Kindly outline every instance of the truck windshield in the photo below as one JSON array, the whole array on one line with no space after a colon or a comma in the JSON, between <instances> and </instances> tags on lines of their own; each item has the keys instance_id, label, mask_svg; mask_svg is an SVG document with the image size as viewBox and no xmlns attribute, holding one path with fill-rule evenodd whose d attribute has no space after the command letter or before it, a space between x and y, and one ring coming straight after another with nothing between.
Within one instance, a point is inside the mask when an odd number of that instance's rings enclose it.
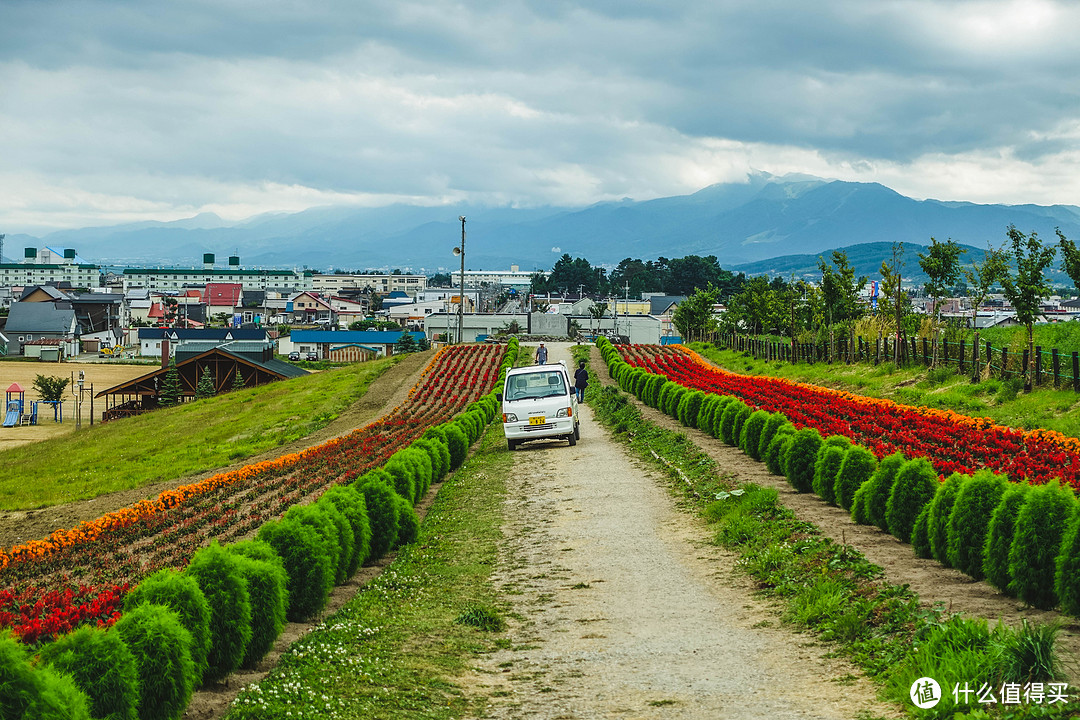
<instances>
[{"instance_id":1,"label":"truck windshield","mask_svg":"<svg viewBox=\"0 0 1080 720\"><path fill-rule=\"evenodd\" d=\"M559 395L563 395L567 393L566 385L563 374L557 371L541 371L510 376L507 383L506 399L510 401Z\"/></svg>"}]
</instances>

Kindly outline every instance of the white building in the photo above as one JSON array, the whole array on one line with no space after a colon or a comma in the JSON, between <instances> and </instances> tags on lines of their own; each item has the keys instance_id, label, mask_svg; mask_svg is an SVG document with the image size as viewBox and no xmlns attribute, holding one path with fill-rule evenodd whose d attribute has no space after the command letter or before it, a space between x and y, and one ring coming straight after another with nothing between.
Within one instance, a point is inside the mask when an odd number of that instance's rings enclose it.
<instances>
[{"instance_id":1,"label":"white building","mask_svg":"<svg viewBox=\"0 0 1080 720\"><path fill-rule=\"evenodd\" d=\"M325 295L336 295L347 289L362 289L369 288L376 293L385 294L395 291L402 291L414 297L427 287L427 278L423 275L389 274L314 274L311 279L311 286L308 288Z\"/></svg>"},{"instance_id":2,"label":"white building","mask_svg":"<svg viewBox=\"0 0 1080 720\"><path fill-rule=\"evenodd\" d=\"M88 263L72 249L57 250L47 247L41 249L29 247L24 249L24 261L20 263L0 263L0 286L6 287L55 284L66 282L72 286L85 288L98 287L101 283L101 274L99 266Z\"/></svg>"}]
</instances>

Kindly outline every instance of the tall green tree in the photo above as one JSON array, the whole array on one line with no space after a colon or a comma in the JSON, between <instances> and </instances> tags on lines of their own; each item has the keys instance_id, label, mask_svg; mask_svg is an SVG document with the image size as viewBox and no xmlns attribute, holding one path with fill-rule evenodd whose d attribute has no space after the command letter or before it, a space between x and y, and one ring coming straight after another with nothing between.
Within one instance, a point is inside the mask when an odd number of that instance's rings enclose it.
<instances>
[{"instance_id":1,"label":"tall green tree","mask_svg":"<svg viewBox=\"0 0 1080 720\"><path fill-rule=\"evenodd\" d=\"M989 243L981 263L973 263L971 268L965 268L964 273L968 283L972 306L972 325L974 332L974 352L978 352L980 341L980 334L977 325L977 316L978 310L985 302L989 295L992 288L999 283L1009 270L1008 263L1008 252L1004 247L996 248ZM974 364L972 381L978 381L980 374L978 364Z\"/></svg>"},{"instance_id":2,"label":"tall green tree","mask_svg":"<svg viewBox=\"0 0 1080 720\"><path fill-rule=\"evenodd\" d=\"M951 238L943 243L931 236L931 243L926 254L919 253L919 263L928 280L924 287L926 292L933 299L935 328L940 324L940 308L942 299L948 296L961 277L961 268L960 257L965 251ZM937 366L938 338L934 336L932 366Z\"/></svg>"},{"instance_id":3,"label":"tall green tree","mask_svg":"<svg viewBox=\"0 0 1080 720\"><path fill-rule=\"evenodd\" d=\"M201 399L211 397L215 395L215 388L213 376L208 365L203 367L203 369L198 381L195 395L196 399Z\"/></svg>"},{"instance_id":4,"label":"tall green tree","mask_svg":"<svg viewBox=\"0 0 1080 720\"><path fill-rule=\"evenodd\" d=\"M1059 240L1059 245L1062 255L1064 270L1072 280L1077 290L1080 291L1080 251L1074 242L1066 237L1059 228L1054 228Z\"/></svg>"},{"instance_id":5,"label":"tall green tree","mask_svg":"<svg viewBox=\"0 0 1080 720\"><path fill-rule=\"evenodd\" d=\"M716 319L713 313L713 306L716 304L719 292L715 286L710 285L706 288L695 292L684 301L678 304L672 316L672 321L685 341L701 340L716 330Z\"/></svg>"},{"instance_id":6,"label":"tall green tree","mask_svg":"<svg viewBox=\"0 0 1080 720\"><path fill-rule=\"evenodd\" d=\"M700 290L707 290L711 285L715 288L720 280L722 272L717 258L713 255L702 257L694 255L690 255L667 261L668 274L664 290L669 294L690 296Z\"/></svg>"},{"instance_id":7,"label":"tall green tree","mask_svg":"<svg viewBox=\"0 0 1080 720\"><path fill-rule=\"evenodd\" d=\"M175 356L170 361L158 397L159 404L164 407L170 407L179 404L181 400L180 380L178 371L176 367Z\"/></svg>"},{"instance_id":8,"label":"tall green tree","mask_svg":"<svg viewBox=\"0 0 1080 720\"><path fill-rule=\"evenodd\" d=\"M70 382L70 378L65 378L57 376L48 376L37 374L33 380L32 385L39 394L42 400L46 402L58 402L63 399L65 390Z\"/></svg>"},{"instance_id":9,"label":"tall green tree","mask_svg":"<svg viewBox=\"0 0 1080 720\"><path fill-rule=\"evenodd\" d=\"M892 244L891 256L883 261L880 269L881 283L879 289L878 312L881 317L888 317L893 322L895 339L899 342L903 334L904 318L910 315L912 311L911 301L906 291L902 290L902 275L905 264L904 257L904 242L896 242Z\"/></svg>"},{"instance_id":10,"label":"tall green tree","mask_svg":"<svg viewBox=\"0 0 1080 720\"><path fill-rule=\"evenodd\" d=\"M549 289L567 293L575 293L580 291L585 294L595 294L599 289L600 275L586 258L573 258L568 254L563 254L561 258L555 263L547 279L547 285Z\"/></svg>"},{"instance_id":11,"label":"tall green tree","mask_svg":"<svg viewBox=\"0 0 1080 720\"><path fill-rule=\"evenodd\" d=\"M822 273L820 289L824 303L825 321L829 329L829 354L831 358L835 350L834 330L837 325L848 326L849 322L858 318L863 313L858 301L859 292L867 282L867 277L856 278L854 269L844 251L836 250L831 253L831 264L820 257L818 266Z\"/></svg>"},{"instance_id":12,"label":"tall green tree","mask_svg":"<svg viewBox=\"0 0 1080 720\"><path fill-rule=\"evenodd\" d=\"M1046 270L1052 265L1057 249L1052 246L1046 247L1034 231L1027 235L1017 230L1013 224L1006 231L1012 244L1012 256L1015 263L1015 273L1007 273L1001 278L1004 294L1016 313L1018 321L1026 326L1028 343L1027 363L1024 368L1024 391L1030 393L1032 386L1032 372L1034 348L1033 335L1033 324L1043 313L1040 302L1050 295L1052 290L1046 277Z\"/></svg>"}]
</instances>

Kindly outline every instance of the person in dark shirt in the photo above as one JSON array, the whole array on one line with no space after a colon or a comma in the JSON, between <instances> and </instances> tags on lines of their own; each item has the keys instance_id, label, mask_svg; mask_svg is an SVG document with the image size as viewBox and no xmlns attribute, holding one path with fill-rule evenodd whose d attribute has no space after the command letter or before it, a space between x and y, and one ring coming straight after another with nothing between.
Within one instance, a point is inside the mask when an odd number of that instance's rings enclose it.
<instances>
[{"instance_id":1,"label":"person in dark shirt","mask_svg":"<svg viewBox=\"0 0 1080 720\"><path fill-rule=\"evenodd\" d=\"M545 365L548 357L548 351L544 344L540 343L538 348L536 352L536 363L539 365Z\"/></svg>"},{"instance_id":2,"label":"person in dark shirt","mask_svg":"<svg viewBox=\"0 0 1080 720\"><path fill-rule=\"evenodd\" d=\"M575 387L579 402L584 402L584 392L588 385L588 371L585 366L586 364L584 360L580 360L578 369L575 372Z\"/></svg>"}]
</instances>

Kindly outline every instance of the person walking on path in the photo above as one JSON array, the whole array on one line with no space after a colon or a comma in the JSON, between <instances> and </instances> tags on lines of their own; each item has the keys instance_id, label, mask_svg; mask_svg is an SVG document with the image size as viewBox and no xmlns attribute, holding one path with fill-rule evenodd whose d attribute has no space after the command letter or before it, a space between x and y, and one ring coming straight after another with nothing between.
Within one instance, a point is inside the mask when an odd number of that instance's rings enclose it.
<instances>
[{"instance_id":1,"label":"person walking on path","mask_svg":"<svg viewBox=\"0 0 1080 720\"><path fill-rule=\"evenodd\" d=\"M540 343L538 348L536 352L536 363L539 365L545 365L548 357L548 351L544 344L545 343Z\"/></svg>"},{"instance_id":2,"label":"person walking on path","mask_svg":"<svg viewBox=\"0 0 1080 720\"><path fill-rule=\"evenodd\" d=\"M580 402L584 402L584 392L588 385L588 371L586 368L586 362L582 359L579 363L578 369L575 372L575 387L579 403Z\"/></svg>"}]
</instances>

